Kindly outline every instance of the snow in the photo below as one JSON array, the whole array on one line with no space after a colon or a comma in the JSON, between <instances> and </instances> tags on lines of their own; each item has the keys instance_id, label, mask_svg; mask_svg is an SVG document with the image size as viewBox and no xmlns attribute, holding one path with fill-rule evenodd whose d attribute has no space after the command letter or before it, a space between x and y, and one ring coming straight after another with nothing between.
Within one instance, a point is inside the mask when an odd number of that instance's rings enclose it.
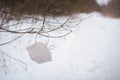
<instances>
[{"instance_id":1,"label":"snow","mask_svg":"<svg viewBox=\"0 0 120 80\"><path fill-rule=\"evenodd\" d=\"M105 5L106 5L112 0L96 0L96 1L100 6Z\"/></svg>"},{"instance_id":2,"label":"snow","mask_svg":"<svg viewBox=\"0 0 120 80\"><path fill-rule=\"evenodd\" d=\"M93 16L85 20L81 23L79 25L79 30L75 31L66 37L59 39L50 39L49 42L49 47L53 45L56 47L52 50L50 51L54 54L52 54L52 60L53 61L42 64L38 64L34 62L30 59L29 55L26 49L27 46L34 43L34 38L33 40L34 35L31 35L27 34L22 37L18 40L14 41L14 42L7 45L1 46L0 47L1 50L8 53L8 54L17 59L24 61L26 65L20 63L13 60L10 62L14 64L10 66L8 66L8 71L7 75L1 67L0 70L0 80L119 80L120 78L120 73L119 69L120 65L120 59L119 61L120 55L120 35L119 37L120 31L120 19L117 19L105 17L98 13L91 13L91 14L87 14L82 16L94 15ZM0 39L2 41L6 40L6 41L16 37L16 35L13 35L9 36L6 34L0 34L1 35L2 35ZM42 42L42 39L38 41ZM27 67L27 70L24 68Z\"/></svg>"}]
</instances>

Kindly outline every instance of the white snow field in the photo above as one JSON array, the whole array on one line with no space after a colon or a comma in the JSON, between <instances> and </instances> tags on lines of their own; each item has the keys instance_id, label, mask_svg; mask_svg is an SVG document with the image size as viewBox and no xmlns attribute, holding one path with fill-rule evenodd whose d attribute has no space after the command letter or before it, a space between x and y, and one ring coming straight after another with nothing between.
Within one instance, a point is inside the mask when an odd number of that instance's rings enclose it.
<instances>
[{"instance_id":1,"label":"white snow field","mask_svg":"<svg viewBox=\"0 0 120 80\"><path fill-rule=\"evenodd\" d=\"M50 39L49 44L55 46L55 48L51 51L52 53L52 61L41 64L38 64L31 60L28 53L26 49L27 46L33 44L34 42L33 35L26 35L19 39L9 44L2 46L0 46L0 50L5 52L12 56L13 57L22 61L26 64L25 65L21 63L18 61L12 60L11 59L7 66L8 67L0 68L0 80L120 80L120 29L120 19L117 19L105 17L98 13L91 13L91 14L85 15L83 16L93 15L93 16L85 20L81 23L79 25L79 30L75 31L66 37L59 39ZM17 35L12 35L0 34L1 35L0 42L10 40L16 36ZM7 74L4 74L6 70ZM41 39L40 42L42 41Z\"/></svg>"}]
</instances>

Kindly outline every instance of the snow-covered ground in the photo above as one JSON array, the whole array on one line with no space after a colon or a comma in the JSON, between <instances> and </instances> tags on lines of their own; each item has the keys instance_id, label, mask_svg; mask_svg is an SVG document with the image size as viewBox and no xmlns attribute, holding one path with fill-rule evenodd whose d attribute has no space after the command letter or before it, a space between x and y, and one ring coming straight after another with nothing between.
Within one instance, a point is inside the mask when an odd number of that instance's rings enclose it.
<instances>
[{"instance_id":1,"label":"snow-covered ground","mask_svg":"<svg viewBox=\"0 0 120 80\"><path fill-rule=\"evenodd\" d=\"M18 61L10 60L9 65L5 68L0 68L0 80L120 80L120 69L119 71L120 65L120 59L119 61L120 55L120 19L116 19L104 17L101 14L97 13L91 13L93 16L85 20L81 23L79 25L79 30L75 31L66 37L65 38L57 39L50 39L49 41L49 45L52 45L56 47L52 50L50 51L54 54L52 54L52 61L47 63L39 64L36 63L31 60L26 49L27 46L35 42L34 41L33 35L25 35L21 38L9 44L2 46L0 46L0 50L5 52L14 57L17 59L22 60L26 65L23 64ZM6 41L16 37L16 35L13 35L9 36L6 34L0 34L1 36L0 41ZM7 71L7 74L5 74L5 71Z\"/></svg>"}]
</instances>

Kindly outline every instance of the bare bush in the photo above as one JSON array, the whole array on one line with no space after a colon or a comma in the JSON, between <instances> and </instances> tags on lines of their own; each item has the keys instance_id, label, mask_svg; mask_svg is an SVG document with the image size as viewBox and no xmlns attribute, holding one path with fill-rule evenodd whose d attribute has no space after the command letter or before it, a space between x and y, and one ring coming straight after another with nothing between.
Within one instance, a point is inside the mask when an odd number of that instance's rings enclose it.
<instances>
[{"instance_id":1,"label":"bare bush","mask_svg":"<svg viewBox=\"0 0 120 80\"><path fill-rule=\"evenodd\" d=\"M3 2L0 0L1 4L0 10L0 20L1 18L0 25L0 32L4 32L18 34L34 34L45 37L52 38L58 38L63 37L67 35L72 32L72 28L74 28L84 19L76 18L73 19L73 15L76 13L81 12L90 12L98 9L97 5L94 0L90 0L89 2L86 0L75 0L77 1L69 0L61 0L59 3L58 0L49 0L51 1L43 0L17 0L19 1L13 0L14 1L8 0L3 0ZM63 31L65 30L67 31L63 33L65 34L59 35L53 35L55 36L50 35L51 33L56 34L53 32ZM0 45L4 45L16 40L17 39L21 37L22 36L19 36L13 40L9 41L5 43L1 43ZM57 19L61 17L61 16L65 16L67 17L66 20L61 21L60 19ZM15 28L16 26L20 28ZM23 25L24 27L20 26ZM22 4L23 3L25 4ZM27 26L24 26L25 25Z\"/></svg>"},{"instance_id":2,"label":"bare bush","mask_svg":"<svg viewBox=\"0 0 120 80\"><path fill-rule=\"evenodd\" d=\"M44 15L44 12L47 8L47 15L54 16L61 16L70 15L76 13L81 13L85 12L89 13L88 12L96 11L100 8L99 7L95 0L88 0L90 1L86 0L11 0L13 1L9 0L0 0L0 3L1 7L0 7L2 10L4 6L4 8L8 8L12 11L10 12L14 12L15 13L16 12L20 14L35 15Z\"/></svg>"}]
</instances>

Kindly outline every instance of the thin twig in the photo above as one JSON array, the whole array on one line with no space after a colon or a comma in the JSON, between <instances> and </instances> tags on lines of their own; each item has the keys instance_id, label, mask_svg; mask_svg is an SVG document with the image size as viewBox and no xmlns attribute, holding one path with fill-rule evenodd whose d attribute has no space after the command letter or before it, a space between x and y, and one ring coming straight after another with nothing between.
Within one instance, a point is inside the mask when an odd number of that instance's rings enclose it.
<instances>
[{"instance_id":1,"label":"thin twig","mask_svg":"<svg viewBox=\"0 0 120 80\"><path fill-rule=\"evenodd\" d=\"M69 32L65 34L60 36L52 36L41 34L43 33L39 34L39 35L50 38L59 38L64 37L70 34L72 31Z\"/></svg>"},{"instance_id":2,"label":"thin twig","mask_svg":"<svg viewBox=\"0 0 120 80\"><path fill-rule=\"evenodd\" d=\"M25 34L21 35L14 39L10 41L0 44L0 46L8 44L22 37L22 36Z\"/></svg>"},{"instance_id":3,"label":"thin twig","mask_svg":"<svg viewBox=\"0 0 120 80\"><path fill-rule=\"evenodd\" d=\"M24 69L27 70L27 64L26 66L25 62L22 61L13 57L12 57L3 51L0 51L2 53L0 55L4 55L13 60L21 63L24 64L25 68L24 66ZM7 66L7 65L6 64L6 66Z\"/></svg>"},{"instance_id":4,"label":"thin twig","mask_svg":"<svg viewBox=\"0 0 120 80\"><path fill-rule=\"evenodd\" d=\"M66 25L64 24L68 24L66 23L70 20L71 16L65 21L65 22L58 27L48 31L45 31L45 33L48 32L52 32L62 28Z\"/></svg>"}]
</instances>

